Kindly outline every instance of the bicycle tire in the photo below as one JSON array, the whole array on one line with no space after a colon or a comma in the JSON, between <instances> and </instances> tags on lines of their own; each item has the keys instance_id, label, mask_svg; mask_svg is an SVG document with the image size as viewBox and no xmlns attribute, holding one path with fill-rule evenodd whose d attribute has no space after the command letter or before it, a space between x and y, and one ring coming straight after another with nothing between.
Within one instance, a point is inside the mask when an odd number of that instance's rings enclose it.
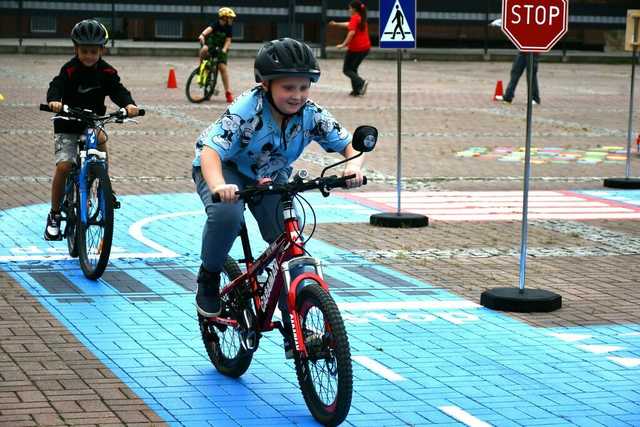
<instances>
[{"instance_id":1,"label":"bicycle tire","mask_svg":"<svg viewBox=\"0 0 640 427\"><path fill-rule=\"evenodd\" d=\"M306 404L314 418L323 425L335 426L344 421L350 409L352 397L353 379L350 350L345 326L335 301L321 286L317 280L306 279L304 288L299 292L296 305L308 355L304 360L298 352L293 352L298 382ZM335 384L324 388L322 384L314 383L335 380ZM316 318L321 315L321 319Z\"/></svg>"},{"instance_id":2,"label":"bicycle tire","mask_svg":"<svg viewBox=\"0 0 640 427\"><path fill-rule=\"evenodd\" d=\"M197 76L198 76L200 67L198 66L192 71L187 80L185 87L185 93L188 100L193 103L200 103L211 98L213 91L208 81L204 85L200 85L197 81Z\"/></svg>"},{"instance_id":3,"label":"bicycle tire","mask_svg":"<svg viewBox=\"0 0 640 427\"><path fill-rule=\"evenodd\" d=\"M71 192L65 194L65 197L63 201L63 205L66 213L66 222L64 234L66 238L69 254L72 258L76 258L79 256L78 243L78 221L79 191L77 183L70 177L66 179L70 181L65 188L71 187Z\"/></svg>"},{"instance_id":4,"label":"bicycle tire","mask_svg":"<svg viewBox=\"0 0 640 427\"><path fill-rule=\"evenodd\" d=\"M80 265L85 276L90 279L96 280L102 275L108 263L112 244L114 216L113 203L113 194L108 174L102 164L94 163L88 166L87 177L87 223L78 220L78 240ZM100 197L104 202L104 213L100 207Z\"/></svg>"},{"instance_id":5,"label":"bicycle tire","mask_svg":"<svg viewBox=\"0 0 640 427\"><path fill-rule=\"evenodd\" d=\"M238 378L246 372L252 361L253 355L253 351L248 351L241 345L240 336L237 330L231 327L221 327L208 320L199 314L198 317L202 340L210 360L217 370L224 375L234 378ZM223 281L224 276L226 276L227 284L242 274L241 270L236 261L227 256L221 276L221 287L224 286ZM222 304L223 310L221 316L227 315L235 320L240 320L230 310L232 294L230 293L222 297ZM242 306L247 302L239 301L235 301L236 305Z\"/></svg>"},{"instance_id":6,"label":"bicycle tire","mask_svg":"<svg viewBox=\"0 0 640 427\"><path fill-rule=\"evenodd\" d=\"M218 94L218 90L217 92L216 88L218 80L219 72L218 62L215 62L214 67L213 65L210 74L210 78L208 84L208 95L207 100L208 100L213 96Z\"/></svg>"}]
</instances>

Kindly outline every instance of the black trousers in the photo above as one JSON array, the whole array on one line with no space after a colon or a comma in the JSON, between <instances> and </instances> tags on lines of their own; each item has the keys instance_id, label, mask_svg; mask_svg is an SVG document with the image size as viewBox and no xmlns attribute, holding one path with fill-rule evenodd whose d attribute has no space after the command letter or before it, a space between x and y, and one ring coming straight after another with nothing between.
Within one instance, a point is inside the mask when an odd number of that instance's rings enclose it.
<instances>
[{"instance_id":1,"label":"black trousers","mask_svg":"<svg viewBox=\"0 0 640 427\"><path fill-rule=\"evenodd\" d=\"M359 92L362 87L364 83L364 79L359 76L357 71L364 58L368 55L369 51L368 50L363 52L351 52L347 51L344 60L343 68L343 72L351 81L352 90L357 93Z\"/></svg>"},{"instance_id":2,"label":"black trousers","mask_svg":"<svg viewBox=\"0 0 640 427\"><path fill-rule=\"evenodd\" d=\"M523 52L519 52L512 65L511 72L510 81L504 95L505 100L510 101L513 99L518 82L521 76L526 70L528 53ZM533 66L532 73L533 77L532 88L532 99L537 102L540 102L537 74L538 68L538 54L533 53Z\"/></svg>"}]
</instances>

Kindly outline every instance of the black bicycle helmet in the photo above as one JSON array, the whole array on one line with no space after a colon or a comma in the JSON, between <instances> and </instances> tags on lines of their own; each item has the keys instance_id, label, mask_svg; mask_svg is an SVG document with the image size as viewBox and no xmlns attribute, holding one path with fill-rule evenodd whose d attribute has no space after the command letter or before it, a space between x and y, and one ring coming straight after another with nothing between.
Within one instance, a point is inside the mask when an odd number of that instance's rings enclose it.
<instances>
[{"instance_id":1,"label":"black bicycle helmet","mask_svg":"<svg viewBox=\"0 0 640 427\"><path fill-rule=\"evenodd\" d=\"M281 38L266 43L258 52L254 64L255 79L257 83L271 80L282 77L289 77L293 76L302 77L308 77L313 82L317 82L320 77L320 68L316 59L310 47L304 43L290 38Z\"/></svg>"},{"instance_id":2,"label":"black bicycle helmet","mask_svg":"<svg viewBox=\"0 0 640 427\"><path fill-rule=\"evenodd\" d=\"M108 32L104 26L96 20L92 19L86 19L77 23L73 28L71 32L71 37L75 45L89 45L104 46L108 40Z\"/></svg>"}]
</instances>

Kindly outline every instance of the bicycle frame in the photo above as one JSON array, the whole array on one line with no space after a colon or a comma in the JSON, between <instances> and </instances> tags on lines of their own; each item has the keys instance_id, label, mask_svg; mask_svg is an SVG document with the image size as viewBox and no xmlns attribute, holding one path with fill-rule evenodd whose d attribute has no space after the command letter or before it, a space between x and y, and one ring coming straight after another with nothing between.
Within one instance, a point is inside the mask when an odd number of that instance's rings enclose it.
<instances>
[{"instance_id":1,"label":"bicycle frame","mask_svg":"<svg viewBox=\"0 0 640 427\"><path fill-rule=\"evenodd\" d=\"M305 279L312 279L318 282L328 292L328 285L323 279L319 262L314 258L305 256L304 243L300 238L300 231L291 196L283 198L284 230L282 234L275 239L255 261L253 257L245 224L240 234L245 259L239 260L246 265L246 272L239 276L220 291L222 297L245 283L249 283L256 312L258 332L269 331L278 328L282 333L285 329L280 321L273 322L272 317L284 286L287 291L287 303L293 334L295 348L303 357L307 357L307 353L299 317L296 308L296 302L298 287ZM271 285L267 288L257 280L258 273L262 271L274 260L277 270L273 281L268 281ZM308 272L297 275L291 280L291 264L297 262L307 266L312 265L316 272ZM220 317L212 317L213 322L235 327L239 326L237 321Z\"/></svg>"}]
</instances>

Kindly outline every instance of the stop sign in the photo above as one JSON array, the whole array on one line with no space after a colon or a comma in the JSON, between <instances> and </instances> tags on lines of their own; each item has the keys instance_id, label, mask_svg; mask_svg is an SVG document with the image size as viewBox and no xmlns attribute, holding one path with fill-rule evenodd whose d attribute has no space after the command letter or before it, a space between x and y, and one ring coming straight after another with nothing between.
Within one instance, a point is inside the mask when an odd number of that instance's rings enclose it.
<instances>
[{"instance_id":1,"label":"stop sign","mask_svg":"<svg viewBox=\"0 0 640 427\"><path fill-rule=\"evenodd\" d=\"M502 0L502 30L521 51L528 52L548 52L567 31L568 27L568 0Z\"/></svg>"}]
</instances>

